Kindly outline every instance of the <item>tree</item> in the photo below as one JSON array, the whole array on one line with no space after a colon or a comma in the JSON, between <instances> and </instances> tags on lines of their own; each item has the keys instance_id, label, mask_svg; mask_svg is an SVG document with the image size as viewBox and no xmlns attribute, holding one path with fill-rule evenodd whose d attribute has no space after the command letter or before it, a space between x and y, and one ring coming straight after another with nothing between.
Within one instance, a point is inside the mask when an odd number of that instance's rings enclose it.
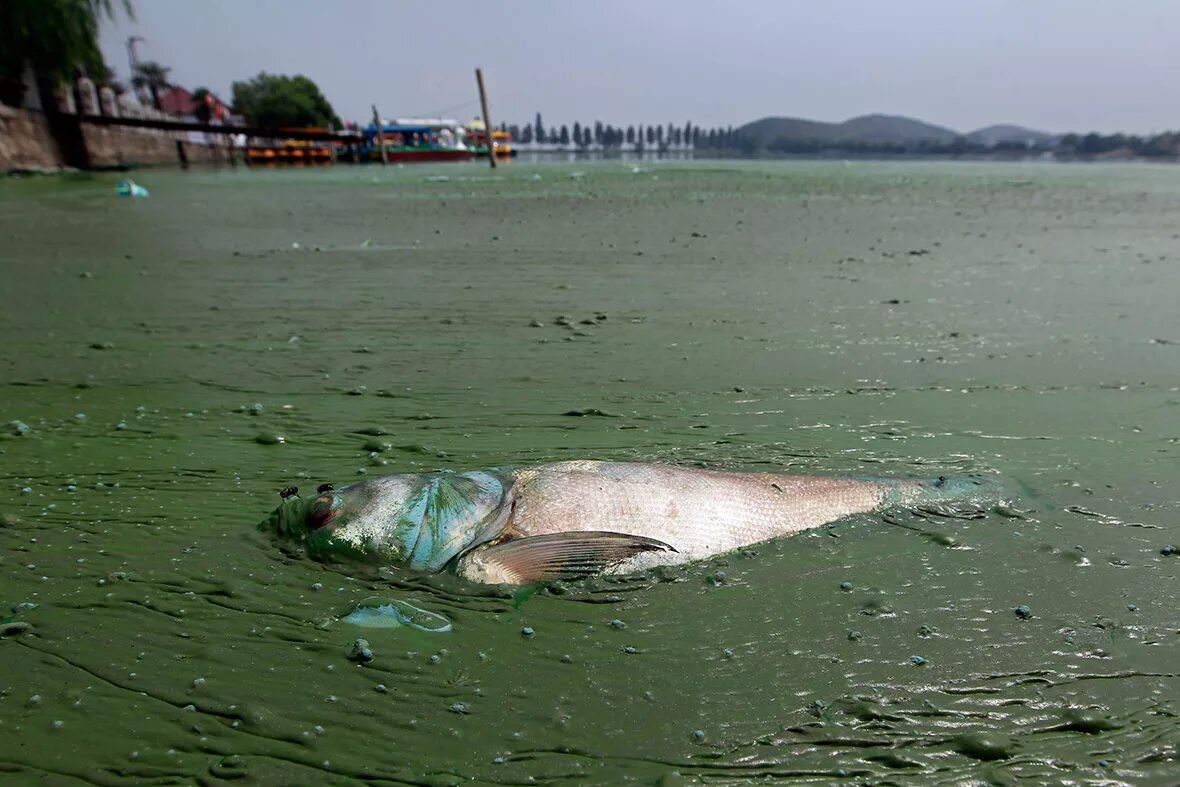
<instances>
[{"instance_id":1,"label":"tree","mask_svg":"<svg viewBox=\"0 0 1180 787\"><path fill-rule=\"evenodd\" d=\"M576 144L581 145L581 124L575 120L573 127L573 139Z\"/></svg>"},{"instance_id":2,"label":"tree","mask_svg":"<svg viewBox=\"0 0 1180 787\"><path fill-rule=\"evenodd\" d=\"M646 141L648 145L654 144L656 140L656 132L652 126L648 126L646 129Z\"/></svg>"},{"instance_id":3,"label":"tree","mask_svg":"<svg viewBox=\"0 0 1180 787\"><path fill-rule=\"evenodd\" d=\"M269 75L264 72L245 82L234 82L232 86L234 111L245 116L252 125L270 128L296 128L307 127L340 128L342 124L330 104L313 81L304 76Z\"/></svg>"},{"instance_id":4,"label":"tree","mask_svg":"<svg viewBox=\"0 0 1180 787\"><path fill-rule=\"evenodd\" d=\"M43 105L52 93L52 89L63 82L73 81L80 71L85 73L100 84L110 78L98 44L98 32L101 21L105 18L114 21L117 6L131 19L135 17L129 0L1 0L0 5L0 102L20 107L24 94L24 74L26 67L31 68L38 81Z\"/></svg>"},{"instance_id":5,"label":"tree","mask_svg":"<svg viewBox=\"0 0 1180 787\"><path fill-rule=\"evenodd\" d=\"M144 60L143 63L136 63L135 71L131 75L131 85L138 91L146 90L150 94L152 106L160 110L159 99L159 92L165 90L172 86L168 79L168 73L171 69L158 64L155 60Z\"/></svg>"},{"instance_id":6,"label":"tree","mask_svg":"<svg viewBox=\"0 0 1180 787\"><path fill-rule=\"evenodd\" d=\"M635 127L632 125L628 125L626 132L626 142L632 145L635 141Z\"/></svg>"},{"instance_id":7,"label":"tree","mask_svg":"<svg viewBox=\"0 0 1180 787\"><path fill-rule=\"evenodd\" d=\"M538 143L542 143L546 142L545 128L542 121L542 117L540 112L537 112L535 117L534 130L535 138Z\"/></svg>"},{"instance_id":8,"label":"tree","mask_svg":"<svg viewBox=\"0 0 1180 787\"><path fill-rule=\"evenodd\" d=\"M583 137L582 141L584 147L588 147L593 143L591 130L588 126L583 128Z\"/></svg>"},{"instance_id":9,"label":"tree","mask_svg":"<svg viewBox=\"0 0 1180 787\"><path fill-rule=\"evenodd\" d=\"M664 128L662 125L656 127L655 130L656 142L658 146L662 148L664 145Z\"/></svg>"},{"instance_id":10,"label":"tree","mask_svg":"<svg viewBox=\"0 0 1180 787\"><path fill-rule=\"evenodd\" d=\"M570 134L568 126L563 124L560 131L560 144L565 145L570 145Z\"/></svg>"},{"instance_id":11,"label":"tree","mask_svg":"<svg viewBox=\"0 0 1180 787\"><path fill-rule=\"evenodd\" d=\"M145 61L135 64L134 70L131 81L134 88L138 91L147 90L151 97L153 106L157 109L161 109L160 92L172 86L168 80L168 74L171 69L163 66L154 61Z\"/></svg>"},{"instance_id":12,"label":"tree","mask_svg":"<svg viewBox=\"0 0 1180 787\"><path fill-rule=\"evenodd\" d=\"M691 143L693 138L692 134L693 128L691 121L685 123L683 134L683 140L686 145Z\"/></svg>"}]
</instances>

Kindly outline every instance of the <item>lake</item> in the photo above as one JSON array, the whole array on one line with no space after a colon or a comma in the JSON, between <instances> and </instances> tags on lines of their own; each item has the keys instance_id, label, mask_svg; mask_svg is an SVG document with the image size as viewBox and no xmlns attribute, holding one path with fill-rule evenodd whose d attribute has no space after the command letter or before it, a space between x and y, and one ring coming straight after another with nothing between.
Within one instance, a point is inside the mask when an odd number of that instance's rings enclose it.
<instances>
[{"instance_id":1,"label":"lake","mask_svg":"<svg viewBox=\"0 0 1180 787\"><path fill-rule=\"evenodd\" d=\"M116 198L116 175L0 180L0 432L0 770L10 784L738 784L791 778L804 783L1174 783L1180 751L1180 562L1180 497L1180 170L1166 165L678 161L306 169L134 173L151 198ZM521 590L303 559L255 531L287 485L343 484L377 473L535 463L574 458L638 460L732 469L905 477L974 472L995 476L1012 495L1010 508L951 516L921 510L863 517L685 567ZM372 597L404 601L450 620L452 632L360 629L338 618ZM375 659L362 667L348 658L357 637L368 639Z\"/></svg>"}]
</instances>

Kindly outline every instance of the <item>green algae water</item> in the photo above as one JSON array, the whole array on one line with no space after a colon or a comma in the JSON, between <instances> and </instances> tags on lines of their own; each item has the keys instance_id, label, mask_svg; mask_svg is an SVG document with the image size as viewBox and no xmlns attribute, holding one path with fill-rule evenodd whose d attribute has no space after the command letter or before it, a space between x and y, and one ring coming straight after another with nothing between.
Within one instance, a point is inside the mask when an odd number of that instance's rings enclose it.
<instances>
[{"instance_id":1,"label":"green algae water","mask_svg":"<svg viewBox=\"0 0 1180 787\"><path fill-rule=\"evenodd\" d=\"M828 784L1175 783L1180 753L1180 569L1177 477L1180 472L1180 171L1172 167L898 163L678 163L638 168L609 162L583 165L141 173L150 199L118 199L113 176L0 182L0 779L6 784L740 784L785 779ZM348 484L364 474L525 464L574 458L641 460L736 469L907 477L980 472L999 479L1016 497L1012 508L959 514L922 510L859 518L687 567L524 590L471 585L451 576L415 577L381 567L313 563L254 530L287 485ZM344 619L371 598L421 612L431 626L359 627Z\"/></svg>"}]
</instances>

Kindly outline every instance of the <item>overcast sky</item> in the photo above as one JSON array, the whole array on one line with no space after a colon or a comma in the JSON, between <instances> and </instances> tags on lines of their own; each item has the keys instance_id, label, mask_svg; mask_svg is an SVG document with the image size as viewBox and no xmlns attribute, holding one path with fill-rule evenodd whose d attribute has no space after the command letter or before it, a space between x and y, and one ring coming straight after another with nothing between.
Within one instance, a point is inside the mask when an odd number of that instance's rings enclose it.
<instances>
[{"instance_id":1,"label":"overcast sky","mask_svg":"<svg viewBox=\"0 0 1180 787\"><path fill-rule=\"evenodd\" d=\"M231 82L260 72L303 74L316 81L343 119L366 120L375 101L385 116L442 115L468 120L478 112L473 67L485 69L494 122L525 122L541 110L547 125L598 120L619 125L693 121L704 126L737 125L771 114L834 121L872 112L906 115L964 131L993 123L1017 123L1048 131L1084 130L1146 132L1180 127L1180 0L736 0L709 3L678 0L501 0L478 2L458 0L133 0L138 18L105 25L101 41L108 61L122 77L128 72L125 38L140 34L139 57L172 67L171 80L190 88L205 85L228 100Z\"/></svg>"}]
</instances>

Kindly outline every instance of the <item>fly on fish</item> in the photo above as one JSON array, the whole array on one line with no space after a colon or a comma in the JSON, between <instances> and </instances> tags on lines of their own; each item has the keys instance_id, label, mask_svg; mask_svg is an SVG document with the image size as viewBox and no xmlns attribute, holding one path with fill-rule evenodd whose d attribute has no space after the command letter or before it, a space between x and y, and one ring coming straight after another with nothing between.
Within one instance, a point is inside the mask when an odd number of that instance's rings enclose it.
<instances>
[{"instance_id":1,"label":"fly on fish","mask_svg":"<svg viewBox=\"0 0 1180 787\"><path fill-rule=\"evenodd\" d=\"M988 478L972 475L913 480L728 472L639 463L568 461L527 467L395 475L372 479L337 489L328 483L319 487L315 496L301 497L293 487L283 491L283 501L258 528L301 542L313 558L349 557L426 572L451 570L473 581L502 584L525 584L546 580L583 578L601 573L626 573L657 565L687 562L825 525L851 515L894 507L950 503L993 504L999 502L998 486Z\"/></svg>"}]
</instances>

